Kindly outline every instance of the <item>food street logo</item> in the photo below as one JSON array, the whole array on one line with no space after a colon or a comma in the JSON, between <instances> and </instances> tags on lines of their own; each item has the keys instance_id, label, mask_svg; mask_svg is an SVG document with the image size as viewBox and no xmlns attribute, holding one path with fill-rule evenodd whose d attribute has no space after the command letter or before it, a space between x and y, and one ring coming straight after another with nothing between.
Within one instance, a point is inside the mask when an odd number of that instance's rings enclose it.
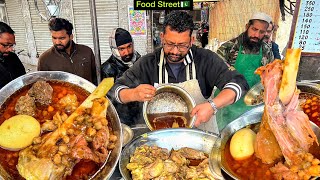
<instances>
[{"instance_id":1,"label":"food street logo","mask_svg":"<svg viewBox=\"0 0 320 180\"><path fill-rule=\"evenodd\" d=\"M134 10L193 10L193 0L186 0L182 1L176 0L134 0Z\"/></svg>"}]
</instances>

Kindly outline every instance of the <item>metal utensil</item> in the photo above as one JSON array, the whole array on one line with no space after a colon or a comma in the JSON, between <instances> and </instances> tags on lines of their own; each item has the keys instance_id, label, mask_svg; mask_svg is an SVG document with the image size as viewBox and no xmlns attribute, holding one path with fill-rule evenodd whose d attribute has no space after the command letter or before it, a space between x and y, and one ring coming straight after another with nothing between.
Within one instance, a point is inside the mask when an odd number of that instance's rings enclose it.
<instances>
[{"instance_id":1,"label":"metal utensil","mask_svg":"<svg viewBox=\"0 0 320 180\"><path fill-rule=\"evenodd\" d=\"M89 92L93 92L96 87L95 85L83 78L73 74L65 72L59 71L38 71L26 74L12 81L5 86L0 90L0 108L10 96L20 89L39 80L43 80L48 81L52 80L55 81L61 81L73 84L82 88ZM107 161L103 167L97 171L97 173L90 179L109 179L111 176L116 166L119 159L122 147L122 136L121 132L122 130L120 120L116 111L116 110L109 99L109 105L107 109L107 114L109 118L110 116L111 122L111 126L115 134L118 138L120 140L116 142L115 147L111 152ZM0 163L0 179L12 179L4 169Z\"/></svg>"},{"instance_id":2,"label":"metal utensil","mask_svg":"<svg viewBox=\"0 0 320 180\"><path fill-rule=\"evenodd\" d=\"M259 84L254 85L247 93L244 98L244 101L247 106L256 106L264 103L263 98L264 97L260 97L262 92L264 91L264 88L262 84L261 83L257 83ZM297 88L302 92L306 92L315 94L320 95L320 88L319 84L316 84L315 81L300 81L302 82L297 82Z\"/></svg>"},{"instance_id":3,"label":"metal utensil","mask_svg":"<svg viewBox=\"0 0 320 180\"><path fill-rule=\"evenodd\" d=\"M213 145L218 137L212 134L208 134L203 131L195 129L183 128L179 128L175 129L165 129L154 131L149 132L141 135L135 139L125 146L122 152L119 162L119 167L121 174L125 180L132 180L130 171L125 167L129 163L130 157L134 152L136 148L146 144L150 146L154 145L171 150L172 149L179 149L184 147L188 147L196 149L204 152L209 154Z\"/></svg>"},{"instance_id":4,"label":"metal utensil","mask_svg":"<svg viewBox=\"0 0 320 180\"><path fill-rule=\"evenodd\" d=\"M133 131L128 125L121 123L122 131L122 135L123 139L122 144L123 147L129 142L133 139L134 135L134 132Z\"/></svg>"},{"instance_id":5,"label":"metal utensil","mask_svg":"<svg viewBox=\"0 0 320 180\"><path fill-rule=\"evenodd\" d=\"M234 133L243 128L249 125L251 125L256 124L261 122L262 115L264 110L264 106L259 106L245 113L241 116L226 126L221 132L220 137L222 139L216 141L214 145L210 154L209 160L210 170L216 174L220 175L220 178L223 178L221 170L222 171L226 173L228 177L227 179L241 179L235 174L237 173L233 172L227 163L225 159L224 153L225 147L228 141L232 136ZM317 125L310 121L311 127L318 139L319 141L320 139L320 129Z\"/></svg>"},{"instance_id":6,"label":"metal utensil","mask_svg":"<svg viewBox=\"0 0 320 180\"><path fill-rule=\"evenodd\" d=\"M194 100L188 92L181 87L171 84L160 85L156 90L156 94L152 100L144 102L143 107L143 116L146 123L148 127L151 131L155 129L154 128L148 117L148 114L155 114L162 113L175 112L190 113L193 108L194 108L196 104ZM193 127L196 118L195 116L187 120L186 127Z\"/></svg>"},{"instance_id":7,"label":"metal utensil","mask_svg":"<svg viewBox=\"0 0 320 180\"><path fill-rule=\"evenodd\" d=\"M247 106L255 106L259 105L263 103L263 98L261 96L264 89L263 85L261 83L257 83L259 84L254 85L247 93L244 98L244 101Z\"/></svg>"}]
</instances>

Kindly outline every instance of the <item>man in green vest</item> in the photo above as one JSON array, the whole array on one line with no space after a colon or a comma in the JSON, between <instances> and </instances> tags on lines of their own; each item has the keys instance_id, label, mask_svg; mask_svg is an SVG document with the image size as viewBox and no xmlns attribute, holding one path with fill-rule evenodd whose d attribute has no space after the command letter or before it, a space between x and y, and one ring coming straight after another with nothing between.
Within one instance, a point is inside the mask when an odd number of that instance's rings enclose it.
<instances>
[{"instance_id":1,"label":"man in green vest","mask_svg":"<svg viewBox=\"0 0 320 180\"><path fill-rule=\"evenodd\" d=\"M246 31L242 33L237 37L233 39L222 44L217 51L217 54L228 64L230 69L234 68L243 75L249 84L250 88L261 81L259 75L253 74L258 67L263 66L273 61L274 57L271 48L263 40L268 28L269 24L272 20L270 16L266 14L261 12L257 12L251 17L249 21L246 25ZM251 108L245 105L242 97L237 103L227 107L218 114L217 113L218 126L219 122L223 122L223 125L220 124L220 128L224 127L227 123L233 120Z\"/></svg>"}]
</instances>

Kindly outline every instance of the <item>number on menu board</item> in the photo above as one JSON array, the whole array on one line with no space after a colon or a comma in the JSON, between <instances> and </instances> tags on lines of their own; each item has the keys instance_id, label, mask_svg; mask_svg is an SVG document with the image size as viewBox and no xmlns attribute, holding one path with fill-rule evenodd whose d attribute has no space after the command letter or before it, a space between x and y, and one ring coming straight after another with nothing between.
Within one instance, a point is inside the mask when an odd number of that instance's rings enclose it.
<instances>
[{"instance_id":1,"label":"number on menu board","mask_svg":"<svg viewBox=\"0 0 320 180\"><path fill-rule=\"evenodd\" d=\"M293 36L292 43L292 48L301 48L302 52L313 53L319 53L320 51L320 33L318 29L320 25L320 1L312 0L314 1L304 0L297 0L297 4L299 4L297 11L295 14L296 21L295 21L293 33L294 33L291 37Z\"/></svg>"}]
</instances>

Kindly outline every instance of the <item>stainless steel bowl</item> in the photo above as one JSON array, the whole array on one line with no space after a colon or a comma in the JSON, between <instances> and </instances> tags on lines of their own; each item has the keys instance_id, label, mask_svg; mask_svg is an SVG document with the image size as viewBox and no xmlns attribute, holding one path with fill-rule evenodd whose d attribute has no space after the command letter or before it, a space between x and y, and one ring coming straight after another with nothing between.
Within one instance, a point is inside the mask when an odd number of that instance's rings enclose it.
<instances>
[{"instance_id":1,"label":"stainless steel bowl","mask_svg":"<svg viewBox=\"0 0 320 180\"><path fill-rule=\"evenodd\" d=\"M0 90L0 108L4 102L15 92L25 86L33 83L39 80L43 80L47 81L54 80L66 82L76 85L86 90L91 93L97 87L87 80L75 75L66 72L56 71L36 71L38 72L29 73L18 78L12 81ZM114 129L114 134L118 137L119 141L115 145L115 149L111 153L109 157L107 162L105 162L104 166L97 171L97 173L91 179L109 179L113 172L116 166L119 159L122 147L122 135L121 131L122 131L120 120L116 111L110 100L109 101L109 105L107 111L108 116L111 118L112 126L113 131ZM0 164L0 179L11 179L5 171Z\"/></svg>"},{"instance_id":2,"label":"stainless steel bowl","mask_svg":"<svg viewBox=\"0 0 320 180\"><path fill-rule=\"evenodd\" d=\"M263 85L260 83L259 83L255 85L245 94L244 101L246 105L251 106L255 106L260 105L264 103L263 101L256 101L257 98L264 89ZM319 84L314 83L302 82L297 82L297 86L301 91L302 92L312 93L313 94L320 95L320 88ZM254 102L256 103L253 103Z\"/></svg>"},{"instance_id":3,"label":"stainless steel bowl","mask_svg":"<svg viewBox=\"0 0 320 180\"><path fill-rule=\"evenodd\" d=\"M257 83L259 84L254 85L246 94L244 98L244 101L246 105L250 106L254 106L259 105L263 103L263 99L262 101L259 101L257 100L260 95L261 97L261 92L262 92L264 88L262 84L261 83Z\"/></svg>"},{"instance_id":4,"label":"stainless steel bowl","mask_svg":"<svg viewBox=\"0 0 320 180\"><path fill-rule=\"evenodd\" d=\"M211 149L217 138L216 135L209 134L197 129L180 128L178 129L164 129L150 132L143 134L135 139L125 146L122 152L119 162L119 167L121 174L125 180L131 180L131 174L126 167L130 159L130 155L132 155L137 147L144 145L155 145L163 148L167 148L168 150L175 149L179 149L183 147L188 147L196 149L204 152L208 154L211 152Z\"/></svg>"},{"instance_id":5,"label":"stainless steel bowl","mask_svg":"<svg viewBox=\"0 0 320 180\"><path fill-rule=\"evenodd\" d=\"M230 177L234 179L239 179L237 175L231 170L225 160L223 150L224 152L225 148L227 142L232 136L235 132L249 125L254 124L261 122L261 118L264 110L264 106L262 105L261 105L247 112L226 126L222 131L220 135L220 139L218 139L214 145L210 154L209 164L210 166L211 171L213 171L218 177L219 175L219 179L223 179L222 173L221 172L221 168L224 173L225 173ZM319 141L320 139L320 128L312 122L310 120L311 126L317 137Z\"/></svg>"},{"instance_id":6,"label":"stainless steel bowl","mask_svg":"<svg viewBox=\"0 0 320 180\"><path fill-rule=\"evenodd\" d=\"M196 105L194 100L188 92L182 88L176 85L168 84L164 85L160 85L156 90L156 94L152 100L144 102L143 107L143 116L146 123L148 127L151 131L154 130L150 122L150 119L148 119L148 114L166 113L171 112L176 112L191 113L191 111L195 106ZM195 116L187 120L187 122L186 126L191 128L194 124L196 118Z\"/></svg>"}]
</instances>

